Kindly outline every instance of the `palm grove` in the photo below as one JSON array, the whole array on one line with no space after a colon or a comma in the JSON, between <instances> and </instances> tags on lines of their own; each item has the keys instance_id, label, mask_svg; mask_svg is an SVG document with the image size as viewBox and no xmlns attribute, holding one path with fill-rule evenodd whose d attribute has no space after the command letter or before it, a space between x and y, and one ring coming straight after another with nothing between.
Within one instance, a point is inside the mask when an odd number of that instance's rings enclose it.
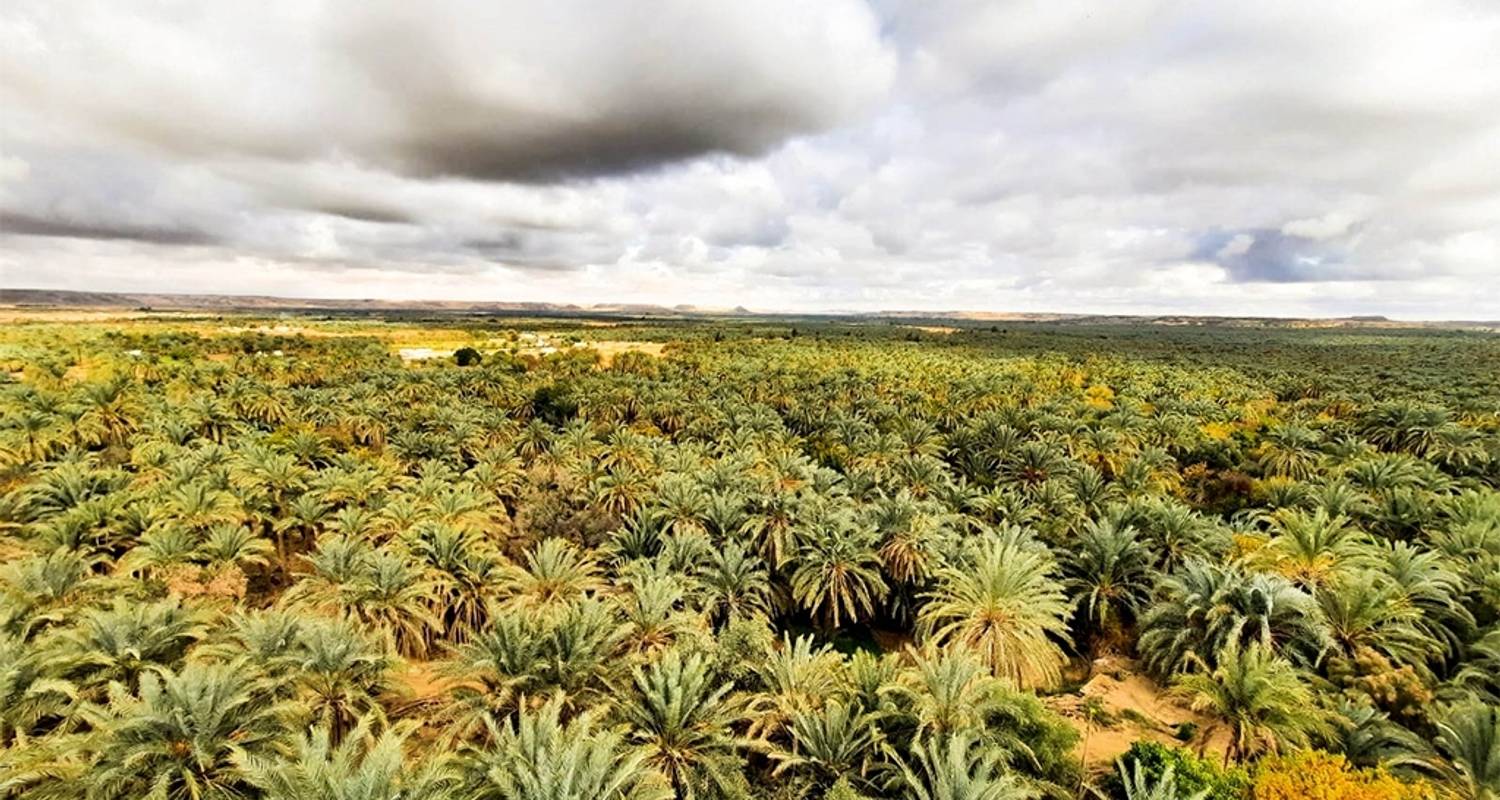
<instances>
[{"instance_id":1,"label":"palm grove","mask_svg":"<svg viewBox=\"0 0 1500 800\"><path fill-rule=\"evenodd\" d=\"M370 321L360 335L284 336L168 321L86 325L22 324L0 330L0 468L0 796L26 798L452 799L849 798L939 799L1273 797L1317 766L1363 787L1361 797L1497 798L1500 779L1500 342L1480 335L1025 327L931 336L883 326L643 326L630 335L672 341L662 358L625 353L606 365L586 347L538 357L475 352L464 360L402 364ZM1112 766L1087 771L1076 758L1079 733L1053 709L1101 656L1128 657L1206 722L1173 747L1142 741Z\"/></svg>"}]
</instances>

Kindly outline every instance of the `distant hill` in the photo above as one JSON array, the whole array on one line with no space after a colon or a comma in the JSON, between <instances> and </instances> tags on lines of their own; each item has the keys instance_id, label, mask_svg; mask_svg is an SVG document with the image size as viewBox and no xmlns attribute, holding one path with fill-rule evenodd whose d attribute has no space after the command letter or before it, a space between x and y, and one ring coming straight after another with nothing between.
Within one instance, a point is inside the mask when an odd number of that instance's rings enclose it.
<instances>
[{"instance_id":1,"label":"distant hill","mask_svg":"<svg viewBox=\"0 0 1500 800\"><path fill-rule=\"evenodd\" d=\"M689 305L665 306L649 304L568 304L529 302L471 301L408 301L372 299L294 298L258 295L87 292L81 291L0 288L0 305L14 308L226 312L326 311L331 312L383 312L568 316L572 315L673 318L825 319L877 320L898 324L940 321L952 323L993 324L1008 322L1045 322L1084 325L1130 325L1321 328L1362 327L1388 328L1415 327L1500 331L1500 321L1394 321L1378 315L1335 318L1276 318L1176 315L1093 315L1060 313L949 311L903 311L806 313L754 312L740 305L728 310Z\"/></svg>"}]
</instances>

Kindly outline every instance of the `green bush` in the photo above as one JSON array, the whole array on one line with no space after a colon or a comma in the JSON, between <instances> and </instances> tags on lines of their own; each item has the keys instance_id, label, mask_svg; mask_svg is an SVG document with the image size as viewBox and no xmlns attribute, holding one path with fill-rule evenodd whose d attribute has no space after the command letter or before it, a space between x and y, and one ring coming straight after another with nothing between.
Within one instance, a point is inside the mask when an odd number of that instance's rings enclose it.
<instances>
[{"instance_id":1,"label":"green bush","mask_svg":"<svg viewBox=\"0 0 1500 800\"><path fill-rule=\"evenodd\" d=\"M479 365L483 359L482 355L476 349L469 347L465 347L458 350L454 353L454 358L455 362L458 366L463 367Z\"/></svg>"},{"instance_id":2,"label":"green bush","mask_svg":"<svg viewBox=\"0 0 1500 800\"><path fill-rule=\"evenodd\" d=\"M1243 769L1225 770L1212 761L1195 755L1188 750L1149 741L1136 741L1120 759L1128 770L1134 771L1134 763L1140 763L1143 773L1153 780L1164 774L1169 767L1174 770L1177 787L1182 796L1190 797L1201 791L1207 791L1206 800L1242 800L1249 786L1249 779ZM1117 775L1112 774L1104 785L1111 797L1124 797L1123 790Z\"/></svg>"}]
</instances>

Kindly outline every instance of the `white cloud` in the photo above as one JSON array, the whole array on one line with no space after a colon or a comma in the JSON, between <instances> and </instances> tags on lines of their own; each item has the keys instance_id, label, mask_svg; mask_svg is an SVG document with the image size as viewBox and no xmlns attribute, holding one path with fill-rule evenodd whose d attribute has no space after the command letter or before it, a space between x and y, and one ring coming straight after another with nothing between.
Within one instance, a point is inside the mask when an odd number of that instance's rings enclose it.
<instances>
[{"instance_id":1,"label":"white cloud","mask_svg":"<svg viewBox=\"0 0 1500 800\"><path fill-rule=\"evenodd\" d=\"M1282 226L1281 232L1286 235L1318 240L1330 239L1342 236L1347 233L1357 220L1351 215L1344 212L1334 211L1322 216L1290 221Z\"/></svg>"},{"instance_id":2,"label":"white cloud","mask_svg":"<svg viewBox=\"0 0 1500 800\"><path fill-rule=\"evenodd\" d=\"M1500 317L1500 295L1473 290L1500 275L1500 8L1455 0L1312 4L1287 0L1213 7L1168 0L1042 4L956 0L741 4L671 0L643 5L480 3L276 3L10 4L0 13L0 231L4 284L407 297L673 302L797 309L885 307L1286 314L1386 313L1423 317Z\"/></svg>"}]
</instances>

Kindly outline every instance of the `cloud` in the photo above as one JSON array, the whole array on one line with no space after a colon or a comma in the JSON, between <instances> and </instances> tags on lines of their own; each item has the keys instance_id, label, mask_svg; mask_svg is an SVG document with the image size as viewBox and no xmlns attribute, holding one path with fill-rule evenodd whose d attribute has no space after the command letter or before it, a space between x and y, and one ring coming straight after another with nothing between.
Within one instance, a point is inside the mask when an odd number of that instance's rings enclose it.
<instances>
[{"instance_id":1,"label":"cloud","mask_svg":"<svg viewBox=\"0 0 1500 800\"><path fill-rule=\"evenodd\" d=\"M590 302L629 301L799 309L897 308L1500 317L1500 296L1473 288L1494 280L1500 259L1500 74L1494 67L1500 9L1461 0L1372 0L1358 9L1283 0L1223 7L1164 0L1049 4L951 0L741 4L677 0L631 4L438 2L44 3L20 0L0 10L0 280L10 285Z\"/></svg>"},{"instance_id":2,"label":"cloud","mask_svg":"<svg viewBox=\"0 0 1500 800\"><path fill-rule=\"evenodd\" d=\"M216 240L210 235L199 231L110 224L97 224L85 222L73 222L52 218L40 218L0 210L0 230L13 235L110 240L130 240L159 244L206 244Z\"/></svg>"},{"instance_id":3,"label":"cloud","mask_svg":"<svg viewBox=\"0 0 1500 800\"><path fill-rule=\"evenodd\" d=\"M1224 268L1230 281L1242 283L1270 282L1279 283L1380 278L1367 271L1352 273L1344 272L1349 257L1345 249L1311 238L1289 235L1277 230L1260 230L1237 232L1213 231L1202 236L1192 257L1214 263Z\"/></svg>"},{"instance_id":4,"label":"cloud","mask_svg":"<svg viewBox=\"0 0 1500 800\"><path fill-rule=\"evenodd\" d=\"M1352 215L1342 212L1334 211L1322 216L1289 221L1281 227L1281 232L1285 235L1317 240L1330 239L1342 236L1347 233L1356 221Z\"/></svg>"},{"instance_id":5,"label":"cloud","mask_svg":"<svg viewBox=\"0 0 1500 800\"><path fill-rule=\"evenodd\" d=\"M567 0L545 3L440 0L419 4L388 0L348 3L277 0L247 6L230 3L170 3L129 7L102 2L64 8L44 1L9 5L0 48L11 101L25 108L46 108L51 121L101 137L117 137L193 158L237 156L296 161L341 158L406 174L540 182L630 172L712 152L756 156L786 139L848 121L884 92L894 76L895 58L882 44L874 14L854 0L833 0L811 7L785 0L748 4L670 1L641 6Z\"/></svg>"}]
</instances>

